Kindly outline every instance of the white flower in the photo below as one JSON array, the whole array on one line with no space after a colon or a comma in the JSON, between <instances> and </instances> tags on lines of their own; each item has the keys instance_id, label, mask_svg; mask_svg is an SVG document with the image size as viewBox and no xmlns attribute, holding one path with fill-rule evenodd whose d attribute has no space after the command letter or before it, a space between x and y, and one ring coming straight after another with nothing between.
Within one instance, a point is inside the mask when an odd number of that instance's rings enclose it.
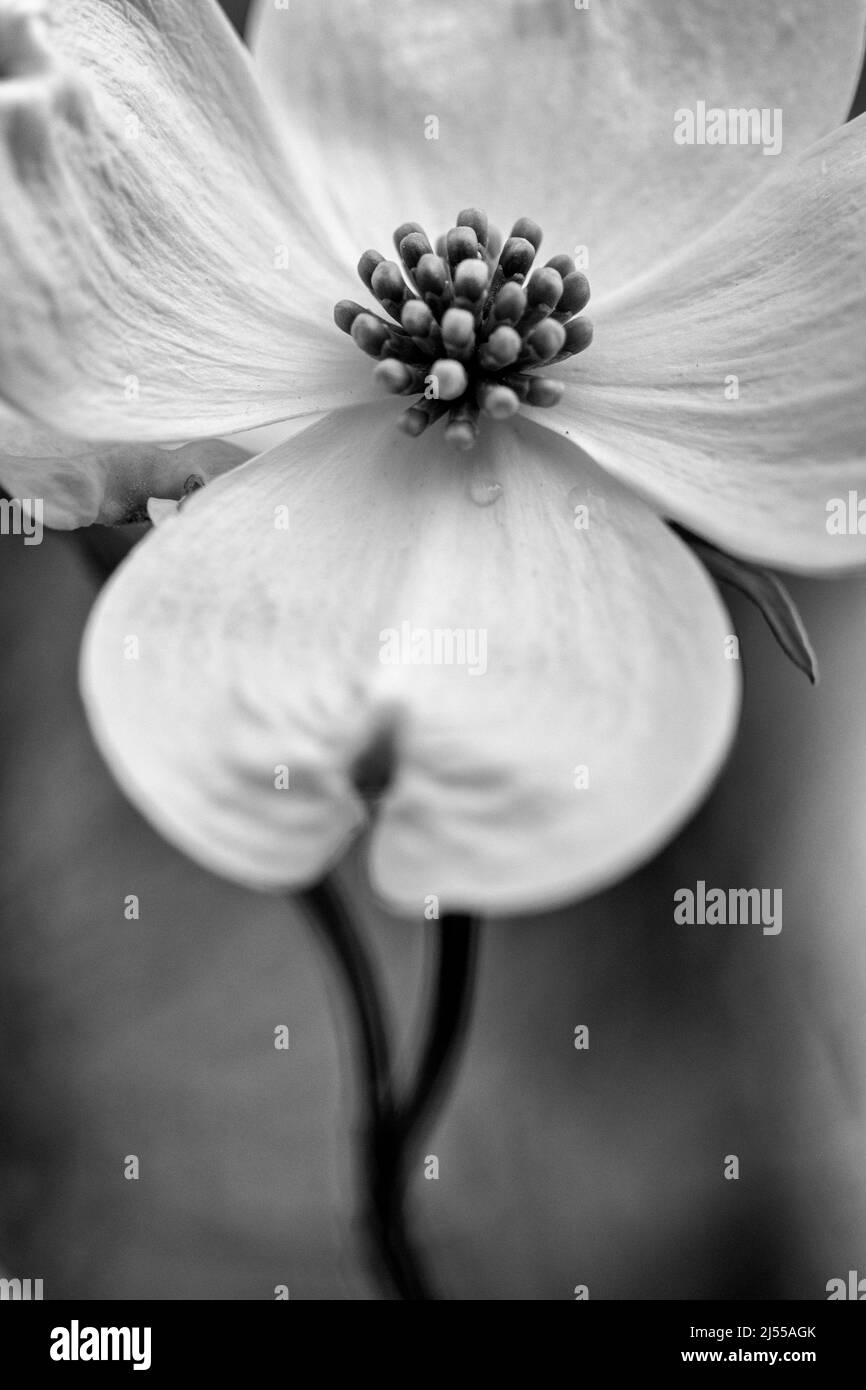
<instances>
[{"instance_id":1,"label":"white flower","mask_svg":"<svg viewBox=\"0 0 866 1390\"><path fill-rule=\"evenodd\" d=\"M389 773L370 837L373 880L393 905L417 911L432 894L449 910L531 908L601 886L649 855L684 820L721 764L735 725L740 685L725 613L707 573L663 519L674 520L735 555L793 570L828 572L863 563L866 541L828 533L826 502L863 484L866 123L842 125L862 50L864 5L677 0L589 6L293 0L288 9L260 6L255 45L273 115L256 92L246 55L211 2L7 1L0 6L2 160L0 390L19 440L3 478L38 477L24 417L80 441L139 450L168 441L203 440L294 416L327 414L288 442L228 473L225 454L194 471L219 476L137 549L99 599L84 646L82 687L98 741L128 794L172 840L217 871L263 888L315 880L369 816L359 785L380 754ZM441 424L407 441L362 356L333 326L331 306L349 293L356 257L410 217L440 233L465 206L483 206L503 226L519 213L539 218L553 252L588 247L596 340L588 354L551 369L565 386L557 406L484 424L472 454L446 448ZM676 111L696 103L782 110L785 148L771 159L757 146L684 146L673 139ZM484 633L484 674L453 664L382 663L382 635ZM56 521L93 520L101 504L59 475L59 441L52 445Z\"/></svg>"}]
</instances>

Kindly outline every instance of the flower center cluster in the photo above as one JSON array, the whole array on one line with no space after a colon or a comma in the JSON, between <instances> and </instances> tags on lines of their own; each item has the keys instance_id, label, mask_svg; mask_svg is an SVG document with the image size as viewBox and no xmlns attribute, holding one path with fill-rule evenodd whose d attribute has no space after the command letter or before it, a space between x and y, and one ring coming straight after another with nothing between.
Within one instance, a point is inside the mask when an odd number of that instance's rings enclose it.
<instances>
[{"instance_id":1,"label":"flower center cluster","mask_svg":"<svg viewBox=\"0 0 866 1390\"><path fill-rule=\"evenodd\" d=\"M357 271L388 317L370 312L352 300L341 300L334 309L335 320L363 352L375 359L374 377L389 393L417 397L398 419L399 426L410 436L419 436L430 424L446 415L445 438L459 449L470 449L477 439L481 415L504 420L525 405L551 407L562 397L563 382L541 375L537 369L556 364L588 347L592 337L592 324L578 316L590 298L589 282L568 255L557 255L530 274L543 234L532 219L520 218L505 241L479 209L461 211L455 225L433 247L418 223L403 223L393 235L400 262L388 260L375 250L364 251Z\"/></svg>"}]
</instances>

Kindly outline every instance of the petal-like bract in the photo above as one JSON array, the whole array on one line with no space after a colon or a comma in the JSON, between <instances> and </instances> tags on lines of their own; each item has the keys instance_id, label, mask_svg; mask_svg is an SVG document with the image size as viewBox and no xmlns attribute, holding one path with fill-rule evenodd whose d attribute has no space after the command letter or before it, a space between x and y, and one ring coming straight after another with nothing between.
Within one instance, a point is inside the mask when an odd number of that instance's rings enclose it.
<instances>
[{"instance_id":1,"label":"petal-like bract","mask_svg":"<svg viewBox=\"0 0 866 1390\"><path fill-rule=\"evenodd\" d=\"M651 499L661 512L734 554L793 571L827 572L866 565L866 257L866 116L840 128L759 190L678 259L596 310L594 345L575 362L553 370L569 384L560 404L545 412L545 422L563 431L610 471Z\"/></svg>"},{"instance_id":2,"label":"petal-like bract","mask_svg":"<svg viewBox=\"0 0 866 1390\"><path fill-rule=\"evenodd\" d=\"M305 225L302 198L293 187L244 50L213 1L111 0L2 0L0 24L0 398L64 433L92 440L181 440L226 433L372 396L369 377L333 326L330 305L343 291Z\"/></svg>"},{"instance_id":3,"label":"petal-like bract","mask_svg":"<svg viewBox=\"0 0 866 1390\"><path fill-rule=\"evenodd\" d=\"M558 436L522 419L486 426L471 461L443 447L439 429L409 442L395 429L393 409L379 406L334 413L293 440L211 484L136 548L97 601L85 641L81 682L97 741L126 792L171 840L219 873L271 889L309 882L321 874L367 818L360 787L379 791L370 847L374 881L390 904L420 913L429 894L444 906L505 912L549 904L607 883L650 854L694 808L726 753L738 707L738 664L725 649L729 623L714 587L687 547L646 508Z\"/></svg>"},{"instance_id":4,"label":"petal-like bract","mask_svg":"<svg viewBox=\"0 0 866 1390\"><path fill-rule=\"evenodd\" d=\"M818 5L812 0L594 0L584 8L563 0L295 0L284 6L260 0L250 38L268 93L285 111L284 133L293 158L347 262L367 245L380 246L391 229L411 218L422 221L431 235L446 231L459 208L482 205L506 233L515 215L535 217L545 230L548 254L585 247L596 298L675 250L713 222L778 164L832 130L847 114L861 64L864 0ZM767 142L753 138L753 117L748 115L749 143L701 144L700 102L705 110L753 112L766 123ZM694 145L674 141L684 110L695 115Z\"/></svg>"}]
</instances>

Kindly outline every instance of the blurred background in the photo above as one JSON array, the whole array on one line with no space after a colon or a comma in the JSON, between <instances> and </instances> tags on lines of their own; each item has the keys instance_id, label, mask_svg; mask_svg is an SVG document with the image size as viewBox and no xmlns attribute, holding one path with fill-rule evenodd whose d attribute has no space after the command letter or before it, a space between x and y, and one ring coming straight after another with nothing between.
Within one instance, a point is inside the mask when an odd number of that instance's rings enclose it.
<instances>
[{"instance_id":1,"label":"blurred background","mask_svg":"<svg viewBox=\"0 0 866 1390\"><path fill-rule=\"evenodd\" d=\"M681 836L645 869L611 891L557 913L486 925L475 1009L462 1067L447 1105L418 1156L410 1216L444 1293L454 1299L569 1299L585 1283L592 1299L824 1299L827 1280L866 1267L866 913L866 735L861 704L866 681L866 579L791 584L822 665L817 691L785 660L752 608L726 590L743 657L746 690L739 741L715 792ZM285 902L252 895L213 879L169 849L125 802L94 751L75 690L78 642L99 583L75 538L49 533L37 548L5 535L0 546L0 788L0 1263L9 1275L44 1279L46 1298L271 1298L280 1283L297 1299L376 1299L357 1226L353 1148L359 1114L349 1044L329 966L301 912ZM359 856L344 869L344 883L374 945L403 1036L412 1034L424 987L424 927L386 916L367 896ZM782 886L785 929L775 938L752 928L673 930L673 890L702 878L709 884ZM423 1154L438 1155L439 1181L423 1179ZM139 895L141 920L124 919L124 898ZM290 1050L274 1050L274 1027L290 1027ZM576 1025L589 1026L589 1051L573 1048ZM728 1154L739 1156L740 1180L723 1178ZM126 1156L139 1157L140 1179L124 1179ZM247 5L225 3L240 25Z\"/></svg>"}]
</instances>

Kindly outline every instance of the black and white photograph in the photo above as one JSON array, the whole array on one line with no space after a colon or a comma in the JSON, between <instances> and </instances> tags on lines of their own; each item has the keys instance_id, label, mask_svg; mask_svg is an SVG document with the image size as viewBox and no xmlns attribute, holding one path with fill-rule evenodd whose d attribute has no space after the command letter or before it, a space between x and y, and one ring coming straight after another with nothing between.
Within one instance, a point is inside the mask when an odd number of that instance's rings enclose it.
<instances>
[{"instance_id":1,"label":"black and white photograph","mask_svg":"<svg viewBox=\"0 0 866 1390\"><path fill-rule=\"evenodd\" d=\"M269 1338L306 1323L294 1302L571 1301L571 1339L607 1329L608 1356L676 1316L653 1364L809 1362L826 1373L850 1316L822 1305L866 1299L866 0L0 0L0 1334L15 1327L26 1372L86 1373L89 1361L161 1375L194 1365L159 1336L179 1308L221 1337L220 1303L290 1305L236 1313Z\"/></svg>"}]
</instances>

